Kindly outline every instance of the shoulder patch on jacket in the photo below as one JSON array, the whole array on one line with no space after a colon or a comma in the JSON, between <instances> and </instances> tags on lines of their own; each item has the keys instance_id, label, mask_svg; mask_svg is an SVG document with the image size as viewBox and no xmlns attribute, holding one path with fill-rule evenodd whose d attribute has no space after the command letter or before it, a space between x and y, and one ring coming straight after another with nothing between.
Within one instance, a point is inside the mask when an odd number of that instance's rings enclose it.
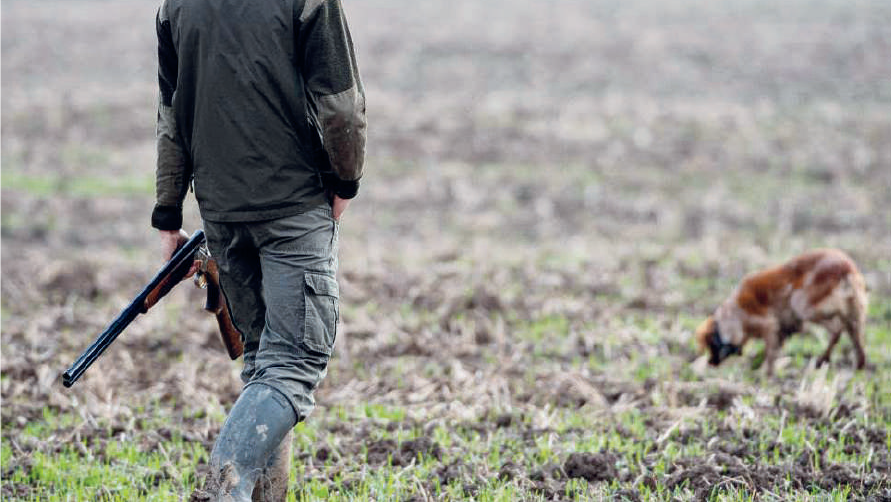
<instances>
[{"instance_id":1,"label":"shoulder patch on jacket","mask_svg":"<svg viewBox=\"0 0 891 502\"><path fill-rule=\"evenodd\" d=\"M302 23L311 17L318 9L318 8L328 0L305 0L304 6L302 11L299 17L299 21Z\"/></svg>"},{"instance_id":2,"label":"shoulder patch on jacket","mask_svg":"<svg viewBox=\"0 0 891 502\"><path fill-rule=\"evenodd\" d=\"M168 10L170 2L170 0L161 0L160 5L158 11L158 21L162 23L169 21L170 17Z\"/></svg>"}]
</instances>

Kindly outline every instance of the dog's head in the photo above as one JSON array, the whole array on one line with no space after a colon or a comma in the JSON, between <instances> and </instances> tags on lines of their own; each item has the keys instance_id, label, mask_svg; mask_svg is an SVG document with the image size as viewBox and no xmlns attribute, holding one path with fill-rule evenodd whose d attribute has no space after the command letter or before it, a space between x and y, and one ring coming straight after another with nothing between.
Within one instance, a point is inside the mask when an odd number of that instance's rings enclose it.
<instances>
[{"instance_id":1,"label":"dog's head","mask_svg":"<svg viewBox=\"0 0 891 502\"><path fill-rule=\"evenodd\" d=\"M719 326L713 315L709 316L706 320L702 322L695 332L695 337L701 353L704 352L709 352L709 365L716 366L728 357L735 355L741 354L741 347L727 342L722 338Z\"/></svg>"}]
</instances>

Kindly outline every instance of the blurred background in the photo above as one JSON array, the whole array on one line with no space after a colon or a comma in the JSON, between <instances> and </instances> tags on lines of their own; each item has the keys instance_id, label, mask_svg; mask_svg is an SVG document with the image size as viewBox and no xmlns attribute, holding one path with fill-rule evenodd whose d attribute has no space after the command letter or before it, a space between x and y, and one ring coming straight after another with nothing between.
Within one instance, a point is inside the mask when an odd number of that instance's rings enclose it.
<instances>
[{"instance_id":1,"label":"blurred background","mask_svg":"<svg viewBox=\"0 0 891 502\"><path fill-rule=\"evenodd\" d=\"M492 492L512 499L559 498L568 493L660 500L660 488L691 497L707 494L726 477L742 493L806 494L810 488L867 497L891 488L887 429L891 416L891 215L891 3L881 0L464 1L344 0L368 98L367 174L341 228L341 325L330 373L318 394L319 409L302 431L293 481L306 497L356 495L377 475L367 470L405 455L393 493L368 488L379 499L467 498ZM185 284L132 326L72 390L61 388L60 373L160 267L158 238L149 223L154 197L156 82L155 0L6 0L2 6L2 492L5 499L71 496L79 499L188 496L225 414L240 390L240 364L227 360L199 290ZM840 247L858 262L870 288L869 370L854 374L850 342L842 341L829 374L809 369L826 338L816 329L787 344L778 379L764 382L757 370L760 346L754 343L743 358L717 369L703 368L689 334L725 298L744 274L814 247ZM783 438L788 418L815 449L842 426L855 451L809 463L803 441L762 459L767 436ZM791 485L769 475L771 465L788 465L812 484ZM190 194L184 227L190 232L202 225ZM638 457L606 437L617 436L647 446ZM496 445L519 442L494 459L479 435ZM722 454L711 478L696 460ZM113 460L128 447L138 468ZM742 449L715 450L710 434ZM836 467L837 484L821 486L829 465ZM606 473L602 479L575 469L578 462ZM545 454L536 437L549 437ZM677 433L688 437L672 449Z\"/></svg>"}]
</instances>

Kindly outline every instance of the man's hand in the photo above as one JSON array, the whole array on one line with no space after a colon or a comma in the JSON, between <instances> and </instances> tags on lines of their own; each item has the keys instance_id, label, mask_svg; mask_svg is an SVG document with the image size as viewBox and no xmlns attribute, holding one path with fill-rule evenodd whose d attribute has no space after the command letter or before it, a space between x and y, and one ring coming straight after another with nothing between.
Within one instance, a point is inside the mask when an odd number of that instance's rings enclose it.
<instances>
[{"instance_id":1,"label":"man's hand","mask_svg":"<svg viewBox=\"0 0 891 502\"><path fill-rule=\"evenodd\" d=\"M332 205L332 211L333 217L336 221L340 221L341 217L348 207L350 203L351 199L343 199L334 194Z\"/></svg>"},{"instance_id":2,"label":"man's hand","mask_svg":"<svg viewBox=\"0 0 891 502\"><path fill-rule=\"evenodd\" d=\"M169 230L160 230L161 244L161 250L163 261L168 262L172 257L176 250L189 239L189 235L183 229L171 231ZM185 277L188 278L195 274L198 271L201 261L195 260Z\"/></svg>"}]
</instances>

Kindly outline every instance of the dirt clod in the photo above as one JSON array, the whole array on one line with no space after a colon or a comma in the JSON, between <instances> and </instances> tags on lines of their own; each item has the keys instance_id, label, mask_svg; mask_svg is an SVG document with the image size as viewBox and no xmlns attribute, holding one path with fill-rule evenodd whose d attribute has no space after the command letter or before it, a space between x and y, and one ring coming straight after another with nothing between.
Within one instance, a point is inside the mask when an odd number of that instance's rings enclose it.
<instances>
[{"instance_id":1,"label":"dirt clod","mask_svg":"<svg viewBox=\"0 0 891 502\"><path fill-rule=\"evenodd\" d=\"M583 478L590 482L601 481L609 481L617 478L617 471L615 465L616 458L614 454L604 453L573 453L568 456L563 466L563 470L569 478Z\"/></svg>"}]
</instances>

